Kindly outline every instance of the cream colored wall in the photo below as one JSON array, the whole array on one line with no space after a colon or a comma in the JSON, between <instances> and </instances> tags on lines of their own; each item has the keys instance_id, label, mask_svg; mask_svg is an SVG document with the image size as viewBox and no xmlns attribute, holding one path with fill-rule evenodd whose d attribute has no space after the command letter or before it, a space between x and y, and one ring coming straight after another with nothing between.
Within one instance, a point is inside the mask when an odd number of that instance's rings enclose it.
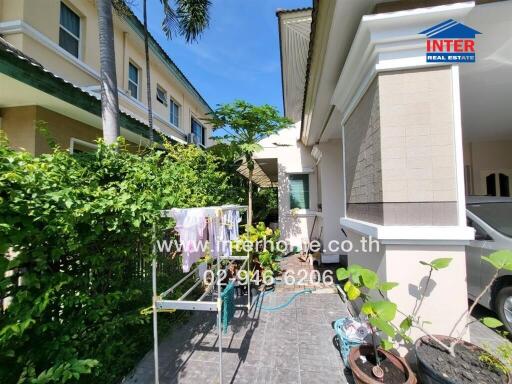
<instances>
[{"instance_id":1,"label":"cream colored wall","mask_svg":"<svg viewBox=\"0 0 512 384\"><path fill-rule=\"evenodd\" d=\"M490 171L512 171L512 140L502 140L500 141L484 141L466 142L464 145L464 164L471 166L472 180L472 189L471 194L478 195L485 195L487 192L485 186L485 180L484 176Z\"/></svg>"},{"instance_id":2,"label":"cream colored wall","mask_svg":"<svg viewBox=\"0 0 512 384\"><path fill-rule=\"evenodd\" d=\"M41 107L36 107L36 117L37 121L45 122L50 136L62 149L69 149L71 138L79 139L93 144L97 139L102 137L102 133L100 130L80 122ZM51 150L45 137L36 131L35 148L35 154L38 155L43 153L47 153Z\"/></svg>"},{"instance_id":3,"label":"cream colored wall","mask_svg":"<svg viewBox=\"0 0 512 384\"><path fill-rule=\"evenodd\" d=\"M97 15L94 0L63 0L65 4L81 16L81 38L82 47L78 61L71 56L64 53L65 58L46 46L26 35L21 38L15 34L7 36L8 41L55 73L78 86L99 88L99 49ZM164 122L155 117L154 123L157 128L182 139L190 132L190 118L193 114L200 120L205 118L206 109L177 79L155 55L151 55L152 87L152 103L155 112ZM115 16L114 40L115 46L118 86L123 95L128 95L128 65L130 58L140 69L140 81L139 102L132 102L129 97L120 97L120 107L142 120L147 121L147 113L145 109L147 105L145 65L143 41L125 21ZM60 1L52 0L0 0L0 22L21 20L58 45L60 8ZM167 92L181 104L181 126L176 130L169 126L169 108L165 107L156 100L156 86L158 82ZM211 136L211 129L206 136ZM208 139L207 145L213 143Z\"/></svg>"},{"instance_id":4,"label":"cream colored wall","mask_svg":"<svg viewBox=\"0 0 512 384\"><path fill-rule=\"evenodd\" d=\"M22 17L23 13L24 2L19 0L0 0L0 19L4 20L5 19L14 19L18 18L18 19Z\"/></svg>"},{"instance_id":5,"label":"cream colored wall","mask_svg":"<svg viewBox=\"0 0 512 384\"><path fill-rule=\"evenodd\" d=\"M318 197L317 186L317 170L315 165L315 161L310 154L311 148L304 147L298 140L300 129L300 122L289 129L283 130L278 134L267 138L260 142L264 149L256 154L256 158L277 158L278 162L278 203L279 227L281 230L281 239L287 241L293 246L301 246L304 239L308 239L311 231L316 213ZM292 212L290 208L289 185L289 173L309 173L310 199L310 210L306 211ZM280 144L278 147L274 143Z\"/></svg>"},{"instance_id":6,"label":"cream colored wall","mask_svg":"<svg viewBox=\"0 0 512 384\"><path fill-rule=\"evenodd\" d=\"M457 201L457 194L452 87L451 69L448 67L429 70L423 69L379 74L379 90L381 127L383 198L383 202Z\"/></svg>"},{"instance_id":7,"label":"cream colored wall","mask_svg":"<svg viewBox=\"0 0 512 384\"><path fill-rule=\"evenodd\" d=\"M388 293L389 300L399 304L400 310L407 314L411 313L419 296L418 292L425 284L429 269L419 263L422 261L430 262L438 258L451 258L452 262L447 269L433 272L431 287L422 305L419 315L424 321L429 321L433 324L425 324L425 329L432 334L448 335L455 329L457 335L464 329L464 323L460 324L455 328L456 324L459 319L468 308L467 293L465 246L431 245L385 245L386 261L386 280L400 282L399 286ZM414 340L423 335L419 330L413 330L411 335ZM469 331L464 336L469 340ZM399 316L397 323L404 319Z\"/></svg>"},{"instance_id":8,"label":"cream colored wall","mask_svg":"<svg viewBox=\"0 0 512 384\"><path fill-rule=\"evenodd\" d=\"M67 150L70 148L71 139L73 138L92 143L102 137L101 130L39 106L25 106L21 107L0 108L1 128L5 133L11 147L18 149L23 149L33 154L37 155L51 151L46 137L38 131L37 126L38 122L41 122L41 126L47 129L50 138L61 148ZM138 145L127 140L127 148L131 151L137 151Z\"/></svg>"},{"instance_id":9,"label":"cream colored wall","mask_svg":"<svg viewBox=\"0 0 512 384\"><path fill-rule=\"evenodd\" d=\"M5 108L0 108L1 128L5 133L11 147L17 149L22 149L31 153L35 153L36 144L35 139L35 134L36 108L35 106L23 106L25 107Z\"/></svg>"},{"instance_id":10,"label":"cream colored wall","mask_svg":"<svg viewBox=\"0 0 512 384\"><path fill-rule=\"evenodd\" d=\"M327 142L319 144L318 147L322 154L321 160L318 165L318 171L320 174L320 178L322 185L320 189L322 205L322 240L327 250L327 244L333 240L342 241L346 238L342 233L340 223L340 218L344 215L343 210L345 202L343 187L343 176L342 172L343 150L341 140L331 140Z\"/></svg>"},{"instance_id":11,"label":"cream colored wall","mask_svg":"<svg viewBox=\"0 0 512 384\"><path fill-rule=\"evenodd\" d=\"M447 335L451 333L460 317L467 309L467 295L465 250L464 246L450 245L388 245L373 246L372 252L362 252L360 244L362 235L351 230L347 230L348 237L354 246L354 251L350 252L348 260L349 264L357 264L375 271L382 281L395 282L400 284L388 293L388 299L398 305L398 309L405 314L411 314L420 295L418 293L425 285L429 269L419 263L422 261L430 262L437 258L452 258L449 268L434 272L430 287L418 315L425 321L429 321L433 324L425 324L425 329L432 334L438 334ZM409 335L414 340L423 335L421 331L413 329ZM396 326L403 320L403 315L398 314L396 320ZM463 323L456 328L457 333L463 330ZM465 338L469 339L469 333L465 333ZM405 353L404 348L399 351Z\"/></svg>"},{"instance_id":12,"label":"cream colored wall","mask_svg":"<svg viewBox=\"0 0 512 384\"><path fill-rule=\"evenodd\" d=\"M397 225L453 225L457 223L457 170L455 146L455 132L452 72L449 67L380 73L372 83L345 124L347 189L349 217L380 224Z\"/></svg>"}]
</instances>

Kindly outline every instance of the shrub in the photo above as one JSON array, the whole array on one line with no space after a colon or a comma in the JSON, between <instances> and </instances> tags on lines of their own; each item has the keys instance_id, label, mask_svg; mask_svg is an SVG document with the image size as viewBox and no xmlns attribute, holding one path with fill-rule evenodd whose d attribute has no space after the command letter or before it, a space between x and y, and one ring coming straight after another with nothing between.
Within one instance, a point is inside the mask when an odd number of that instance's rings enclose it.
<instances>
[{"instance_id":1,"label":"shrub","mask_svg":"<svg viewBox=\"0 0 512 384\"><path fill-rule=\"evenodd\" d=\"M158 211L163 208L214 205L234 201L229 184L229 175L224 172L221 163L214 155L190 146L166 146L166 150L152 150L136 154L127 151L120 142L120 150L100 144L97 152L72 155L57 148L53 153L35 157L25 152L15 152L4 141L0 145L0 253L0 296L3 306L0 310L0 383L24 383L75 382L114 383L130 370L136 361L151 348L152 332L149 319L140 314L140 309L151 304L151 276L150 261L152 226L158 222ZM182 276L179 260L160 257L158 267L160 290L165 289ZM168 329L171 321L160 321L163 330ZM163 320L177 315L161 314Z\"/></svg>"}]
</instances>

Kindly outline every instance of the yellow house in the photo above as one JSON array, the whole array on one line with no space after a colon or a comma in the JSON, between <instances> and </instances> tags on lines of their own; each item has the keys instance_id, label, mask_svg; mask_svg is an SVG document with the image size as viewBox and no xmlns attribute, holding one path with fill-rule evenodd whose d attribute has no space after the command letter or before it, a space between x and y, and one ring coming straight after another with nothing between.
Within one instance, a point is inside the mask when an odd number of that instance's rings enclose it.
<instances>
[{"instance_id":1,"label":"yellow house","mask_svg":"<svg viewBox=\"0 0 512 384\"><path fill-rule=\"evenodd\" d=\"M94 147L94 140L102 136L99 71L100 67L97 11L94 0L0 0L0 129L6 133L11 146L24 149L35 154L45 153L49 150L46 140L39 132L36 126L39 121L45 122L51 135L61 147L75 151L83 151ZM210 145L211 128L203 121L211 108L198 91L156 41L150 36L150 57L154 122L154 128L170 140L182 143L192 142L205 147ZM121 134L134 146L148 144L147 107L143 26L136 16L114 14L114 39L119 93Z\"/></svg>"}]
</instances>

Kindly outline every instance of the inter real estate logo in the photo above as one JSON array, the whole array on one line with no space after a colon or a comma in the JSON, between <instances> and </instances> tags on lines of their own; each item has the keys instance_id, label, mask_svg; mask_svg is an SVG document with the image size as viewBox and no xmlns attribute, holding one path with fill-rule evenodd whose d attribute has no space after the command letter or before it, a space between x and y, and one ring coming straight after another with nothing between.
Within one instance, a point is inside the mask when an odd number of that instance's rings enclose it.
<instances>
[{"instance_id":1,"label":"inter real estate logo","mask_svg":"<svg viewBox=\"0 0 512 384\"><path fill-rule=\"evenodd\" d=\"M476 34L482 34L478 31L452 19L450 19L425 30L419 33L427 35L426 48L426 61L432 63L470 63L475 62L476 57L475 52L475 40Z\"/></svg>"}]
</instances>

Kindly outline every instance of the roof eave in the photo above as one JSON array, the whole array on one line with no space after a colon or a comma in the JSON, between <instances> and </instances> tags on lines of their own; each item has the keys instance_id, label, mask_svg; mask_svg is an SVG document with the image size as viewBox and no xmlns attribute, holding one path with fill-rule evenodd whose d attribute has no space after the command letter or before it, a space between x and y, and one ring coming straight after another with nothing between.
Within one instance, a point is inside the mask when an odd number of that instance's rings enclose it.
<instances>
[{"instance_id":1,"label":"roof eave","mask_svg":"<svg viewBox=\"0 0 512 384\"><path fill-rule=\"evenodd\" d=\"M301 124L299 136L302 139L304 127L305 107L308 94L309 81L311 68L311 64L314 47L315 31L316 33L318 10L318 0L313 0L311 28L309 45L307 63L306 68L305 81L303 101L302 109Z\"/></svg>"}]
</instances>

